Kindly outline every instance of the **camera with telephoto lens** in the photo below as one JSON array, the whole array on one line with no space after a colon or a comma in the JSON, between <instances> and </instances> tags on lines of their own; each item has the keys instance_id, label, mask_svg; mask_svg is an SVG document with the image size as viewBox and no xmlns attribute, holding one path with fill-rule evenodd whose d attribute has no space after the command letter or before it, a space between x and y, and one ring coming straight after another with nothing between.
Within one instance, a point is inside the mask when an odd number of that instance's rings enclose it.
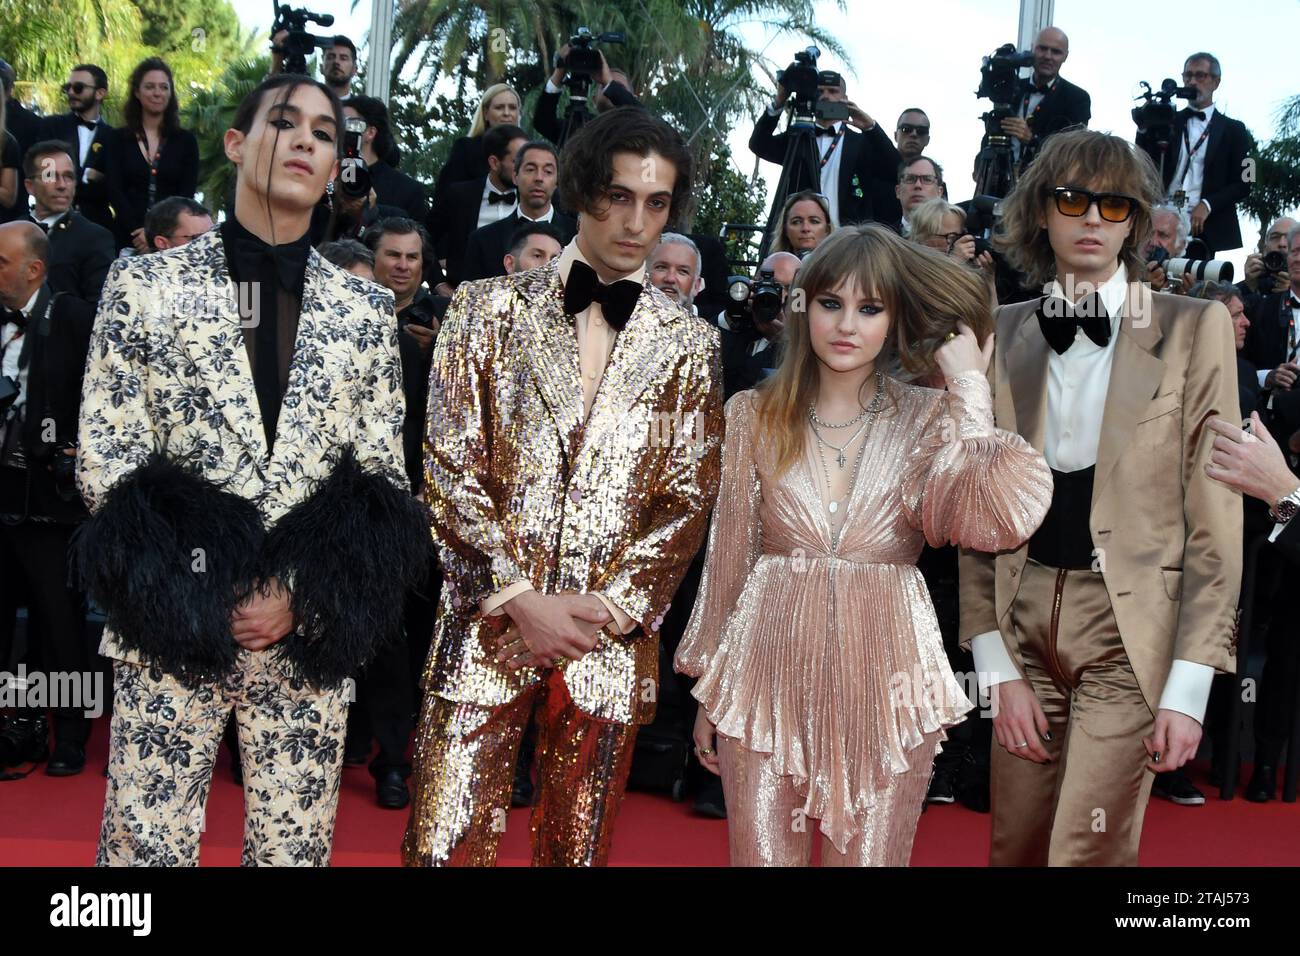
<instances>
[{"instance_id":1,"label":"camera with telephoto lens","mask_svg":"<svg viewBox=\"0 0 1300 956\"><path fill-rule=\"evenodd\" d=\"M344 195L352 199L368 197L372 186L371 174L362 153L362 139L367 128L367 122L361 117L347 117L345 121L344 144L344 156L340 162L340 174L341 188Z\"/></svg>"},{"instance_id":2,"label":"camera with telephoto lens","mask_svg":"<svg viewBox=\"0 0 1300 956\"><path fill-rule=\"evenodd\" d=\"M1190 275L1196 281L1206 280L1231 283L1234 275L1234 268L1231 262L1216 260L1194 259L1182 257L1169 258L1163 266L1170 283L1180 282L1185 274Z\"/></svg>"},{"instance_id":3,"label":"camera with telephoto lens","mask_svg":"<svg viewBox=\"0 0 1300 956\"><path fill-rule=\"evenodd\" d=\"M287 30L288 34L280 50L284 56L284 72L303 75L307 75L306 58L314 54L317 49L330 49L334 44L334 38L314 35L307 31L307 23L312 22L326 27L334 25L333 15L313 13L303 8L292 9L286 4L273 3L274 16L271 31L272 37L281 30Z\"/></svg>"},{"instance_id":4,"label":"camera with telephoto lens","mask_svg":"<svg viewBox=\"0 0 1300 956\"><path fill-rule=\"evenodd\" d=\"M1147 253L1146 260L1149 265L1156 265L1163 268L1165 263L1169 260L1170 254L1163 246L1155 245Z\"/></svg>"},{"instance_id":5,"label":"camera with telephoto lens","mask_svg":"<svg viewBox=\"0 0 1300 956\"><path fill-rule=\"evenodd\" d=\"M1167 78L1162 82L1160 91L1155 92L1146 81L1139 82L1144 91L1140 96L1144 103L1133 108L1130 115L1137 126L1139 134L1152 136L1156 140L1167 141L1172 132L1176 113L1176 109L1172 102L1174 98L1194 100L1200 95L1194 87L1179 87L1173 79Z\"/></svg>"},{"instance_id":6,"label":"camera with telephoto lens","mask_svg":"<svg viewBox=\"0 0 1300 956\"><path fill-rule=\"evenodd\" d=\"M733 276L728 279L728 290L729 300L726 310L727 324L731 330L754 339L763 337L758 324L769 324L780 317L784 302L785 288L776 280L773 269L760 269L758 280L754 281L745 276Z\"/></svg>"},{"instance_id":7,"label":"camera with telephoto lens","mask_svg":"<svg viewBox=\"0 0 1300 956\"><path fill-rule=\"evenodd\" d=\"M815 46L810 46L804 50L796 52L791 64L775 74L777 81L789 92L795 116L838 121L848 120L849 114L847 103L820 99L819 86L839 86L843 83L840 74L834 71L817 71L817 61L821 51Z\"/></svg>"},{"instance_id":8,"label":"camera with telephoto lens","mask_svg":"<svg viewBox=\"0 0 1300 956\"><path fill-rule=\"evenodd\" d=\"M593 43L625 43L625 35L621 32L604 32L594 35L587 27L583 26L578 28L568 42L570 49L566 57L556 56L556 66L567 71L566 81L573 78L581 78L589 81L601 72L601 57L598 51L593 47Z\"/></svg>"}]
</instances>

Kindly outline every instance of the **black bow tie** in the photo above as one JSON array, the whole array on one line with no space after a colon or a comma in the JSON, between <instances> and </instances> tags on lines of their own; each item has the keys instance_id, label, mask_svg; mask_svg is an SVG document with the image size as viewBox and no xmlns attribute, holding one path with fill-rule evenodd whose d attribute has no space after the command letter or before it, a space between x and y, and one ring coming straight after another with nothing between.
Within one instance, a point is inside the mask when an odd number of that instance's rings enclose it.
<instances>
[{"instance_id":1,"label":"black bow tie","mask_svg":"<svg viewBox=\"0 0 1300 956\"><path fill-rule=\"evenodd\" d=\"M78 125L93 131L97 125L97 121L92 121L79 118L77 120Z\"/></svg>"},{"instance_id":2,"label":"black bow tie","mask_svg":"<svg viewBox=\"0 0 1300 956\"><path fill-rule=\"evenodd\" d=\"M568 315L576 315L584 311L594 302L601 304L604 319L616 330L621 331L629 320L643 286L625 278L610 284L601 283L593 268L575 259L570 268L568 279L564 286L564 312Z\"/></svg>"},{"instance_id":3,"label":"black bow tie","mask_svg":"<svg viewBox=\"0 0 1300 956\"><path fill-rule=\"evenodd\" d=\"M488 204L493 205L503 203L514 204L516 200L516 191L504 192L497 192L489 190L487 197Z\"/></svg>"},{"instance_id":4,"label":"black bow tie","mask_svg":"<svg viewBox=\"0 0 1300 956\"><path fill-rule=\"evenodd\" d=\"M27 318L21 309L9 309L4 307L0 307L0 325L12 323L16 325L20 331L26 328Z\"/></svg>"},{"instance_id":5,"label":"black bow tie","mask_svg":"<svg viewBox=\"0 0 1300 956\"><path fill-rule=\"evenodd\" d=\"M1099 295L1093 292L1074 305L1062 297L1046 296L1041 300L1036 313L1042 333L1050 346L1059 354L1065 354L1073 343L1080 328L1099 348L1108 345L1111 333L1110 319Z\"/></svg>"},{"instance_id":6,"label":"black bow tie","mask_svg":"<svg viewBox=\"0 0 1300 956\"><path fill-rule=\"evenodd\" d=\"M1300 309L1300 298L1297 298L1293 292L1288 295L1287 308L1294 310L1296 309Z\"/></svg>"},{"instance_id":7,"label":"black bow tie","mask_svg":"<svg viewBox=\"0 0 1300 956\"><path fill-rule=\"evenodd\" d=\"M815 132L816 136L835 136L838 132L838 127L834 125L827 127L817 126Z\"/></svg>"},{"instance_id":8,"label":"black bow tie","mask_svg":"<svg viewBox=\"0 0 1300 956\"><path fill-rule=\"evenodd\" d=\"M1206 119L1206 113L1198 110L1189 109L1183 110L1183 115L1188 118L1194 117L1203 121Z\"/></svg>"},{"instance_id":9,"label":"black bow tie","mask_svg":"<svg viewBox=\"0 0 1300 956\"><path fill-rule=\"evenodd\" d=\"M1033 84L1031 79L1030 84L1032 93L1046 94L1050 92L1053 86L1049 85L1041 85L1041 86Z\"/></svg>"},{"instance_id":10,"label":"black bow tie","mask_svg":"<svg viewBox=\"0 0 1300 956\"><path fill-rule=\"evenodd\" d=\"M39 227L44 232L48 234L52 224L47 224L46 222L33 218L31 221Z\"/></svg>"},{"instance_id":11,"label":"black bow tie","mask_svg":"<svg viewBox=\"0 0 1300 956\"><path fill-rule=\"evenodd\" d=\"M228 251L236 263L240 282L254 282L260 280L263 259L269 261L280 286L286 291L302 295L309 246L304 242L283 244L274 247L244 230L231 230L230 238L234 247Z\"/></svg>"}]
</instances>

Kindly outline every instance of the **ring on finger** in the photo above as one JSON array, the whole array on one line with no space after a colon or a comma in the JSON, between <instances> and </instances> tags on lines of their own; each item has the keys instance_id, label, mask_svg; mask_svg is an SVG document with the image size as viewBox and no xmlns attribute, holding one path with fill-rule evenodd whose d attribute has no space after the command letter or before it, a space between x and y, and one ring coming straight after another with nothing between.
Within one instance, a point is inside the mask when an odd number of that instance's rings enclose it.
<instances>
[{"instance_id":1,"label":"ring on finger","mask_svg":"<svg viewBox=\"0 0 1300 956\"><path fill-rule=\"evenodd\" d=\"M1017 749L1027 747L1027 741L1023 741L1015 745Z\"/></svg>"}]
</instances>

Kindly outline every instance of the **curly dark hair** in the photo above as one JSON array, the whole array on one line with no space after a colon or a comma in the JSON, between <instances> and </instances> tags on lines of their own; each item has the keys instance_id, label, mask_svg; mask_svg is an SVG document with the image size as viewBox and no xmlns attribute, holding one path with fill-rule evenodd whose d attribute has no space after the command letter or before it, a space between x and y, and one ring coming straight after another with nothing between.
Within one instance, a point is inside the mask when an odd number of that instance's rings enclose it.
<instances>
[{"instance_id":1,"label":"curly dark hair","mask_svg":"<svg viewBox=\"0 0 1300 956\"><path fill-rule=\"evenodd\" d=\"M616 153L631 153L645 158L655 153L673 164L677 173L673 188L668 221L675 222L684 209L691 192L693 165L692 158L681 135L666 122L639 107L627 106L607 111L584 124L578 132L566 141L559 160L558 189L567 204L578 211L600 216L608 209L607 191L613 179L613 158Z\"/></svg>"},{"instance_id":2,"label":"curly dark hair","mask_svg":"<svg viewBox=\"0 0 1300 956\"><path fill-rule=\"evenodd\" d=\"M171 89L169 101L164 111L162 122L162 136L167 137L174 136L180 129L178 102L172 70L165 61L157 57L149 57L139 63L132 72L128 86L127 98L123 108L124 125L138 136L143 135L143 109L136 95L147 73L154 71L162 71L166 76Z\"/></svg>"}]
</instances>

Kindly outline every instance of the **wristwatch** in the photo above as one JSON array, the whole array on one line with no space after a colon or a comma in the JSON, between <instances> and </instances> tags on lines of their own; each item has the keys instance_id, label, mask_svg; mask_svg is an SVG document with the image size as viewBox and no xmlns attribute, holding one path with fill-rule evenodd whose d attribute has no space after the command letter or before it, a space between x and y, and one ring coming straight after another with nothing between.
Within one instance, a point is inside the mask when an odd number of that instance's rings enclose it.
<instances>
[{"instance_id":1,"label":"wristwatch","mask_svg":"<svg viewBox=\"0 0 1300 956\"><path fill-rule=\"evenodd\" d=\"M1289 522L1300 510L1300 488L1290 494L1280 498L1270 511L1270 516L1275 522L1284 524Z\"/></svg>"}]
</instances>

